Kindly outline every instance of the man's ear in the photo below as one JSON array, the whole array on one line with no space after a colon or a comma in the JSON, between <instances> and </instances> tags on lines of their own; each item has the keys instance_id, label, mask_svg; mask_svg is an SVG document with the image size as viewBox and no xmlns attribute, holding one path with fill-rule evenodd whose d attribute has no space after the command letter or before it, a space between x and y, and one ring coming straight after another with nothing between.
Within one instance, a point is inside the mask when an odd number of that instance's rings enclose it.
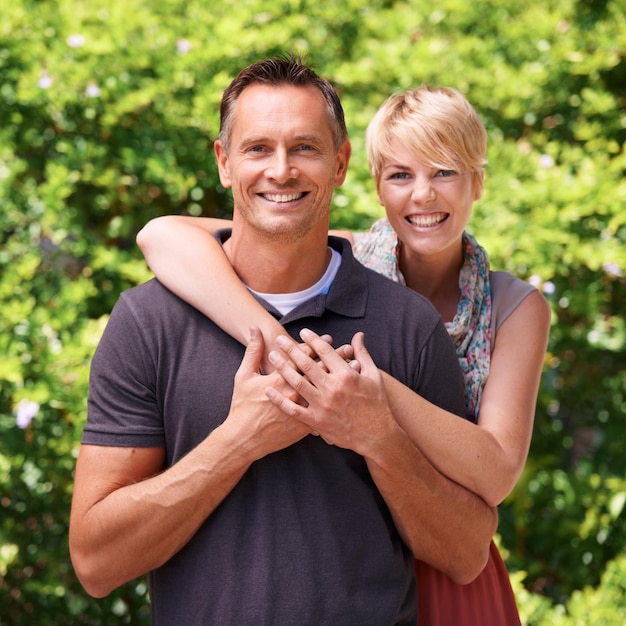
<instances>
[{"instance_id":1,"label":"man's ear","mask_svg":"<svg viewBox=\"0 0 626 626\"><path fill-rule=\"evenodd\" d=\"M216 140L214 143L214 151L217 162L220 181L224 188L230 188L232 184L230 173L228 154L227 154L226 150L220 140Z\"/></svg>"},{"instance_id":2,"label":"man's ear","mask_svg":"<svg viewBox=\"0 0 626 626\"><path fill-rule=\"evenodd\" d=\"M351 155L351 145L348 139L342 145L336 155L336 170L334 184L335 187L340 187L345 180Z\"/></svg>"}]
</instances>

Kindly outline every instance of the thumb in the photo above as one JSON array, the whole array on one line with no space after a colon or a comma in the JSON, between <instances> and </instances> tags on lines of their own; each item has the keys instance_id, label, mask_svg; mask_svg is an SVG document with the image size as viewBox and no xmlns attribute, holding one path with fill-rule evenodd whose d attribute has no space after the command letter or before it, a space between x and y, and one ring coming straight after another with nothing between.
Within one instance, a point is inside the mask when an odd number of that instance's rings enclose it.
<instances>
[{"instance_id":1,"label":"thumb","mask_svg":"<svg viewBox=\"0 0 626 626\"><path fill-rule=\"evenodd\" d=\"M360 363L362 371L365 371L374 367L376 367L364 343L364 332L358 332L353 337L351 342L354 352L354 359Z\"/></svg>"},{"instance_id":2,"label":"thumb","mask_svg":"<svg viewBox=\"0 0 626 626\"><path fill-rule=\"evenodd\" d=\"M264 350L264 342L262 334L257 327L252 327L250 330L250 338L240 366L238 372L252 374L259 373L261 361Z\"/></svg>"}]
</instances>

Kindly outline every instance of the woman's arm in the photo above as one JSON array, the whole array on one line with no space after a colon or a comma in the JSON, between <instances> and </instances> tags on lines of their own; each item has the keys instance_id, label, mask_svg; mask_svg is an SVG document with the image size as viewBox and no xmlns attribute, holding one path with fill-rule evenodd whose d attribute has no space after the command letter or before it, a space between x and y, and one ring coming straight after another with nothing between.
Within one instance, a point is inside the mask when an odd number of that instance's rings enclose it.
<instances>
[{"instance_id":1,"label":"woman's arm","mask_svg":"<svg viewBox=\"0 0 626 626\"><path fill-rule=\"evenodd\" d=\"M241 282L213 234L221 229L231 227L232 221L213 218L200 218L170 215L156 218L147 223L137 236L137 243L142 251L152 272L167 288L203 313L229 334L243 344L248 345L250 328L254 326L260 329L268 348L274 344L274 339L280 334L284 334L284 330L280 323L263 308ZM263 369L270 367L265 357L262 362Z\"/></svg>"},{"instance_id":2,"label":"woman's arm","mask_svg":"<svg viewBox=\"0 0 626 626\"><path fill-rule=\"evenodd\" d=\"M282 325L262 307L241 282L219 244L213 236L218 230L231 227L233 223L228 220L170 215L156 218L147 223L137 236L137 243L143 253L150 268L155 275L167 288L210 318L221 328L244 345L248 345L250 328L255 327L261 331L266 347L261 366L265 372L274 369L266 358L277 336L285 333ZM329 231L332 234L346 238L352 243L352 234L347 231Z\"/></svg>"},{"instance_id":3,"label":"woman's arm","mask_svg":"<svg viewBox=\"0 0 626 626\"><path fill-rule=\"evenodd\" d=\"M459 584L467 584L482 571L488 558L489 544L497 527L497 512L476 495L438 472L414 443L392 414L381 374L365 346L363 333L355 333L352 342L355 356L362 365L360 373L356 373L327 345L313 332L304 329L300 334L314 357L307 356L299 345L285 336L277 341L279 348L271 357L283 379L307 402L296 403L269 387L265 393L282 412L305 423L329 444L352 450L364 458L374 482L388 506L398 532L415 556L445 573ZM433 364L435 376L446 376L449 368L443 362Z\"/></svg>"},{"instance_id":4,"label":"woman's arm","mask_svg":"<svg viewBox=\"0 0 626 626\"><path fill-rule=\"evenodd\" d=\"M538 292L527 296L499 329L494 344L490 373L482 394L478 425L462 419L431 404L386 374L385 385L392 410L397 420L414 442L439 471L479 495L491 506L496 506L511 492L520 475L525 463L531 439L537 397L550 326L550 309L542 295Z\"/></svg>"}]
</instances>

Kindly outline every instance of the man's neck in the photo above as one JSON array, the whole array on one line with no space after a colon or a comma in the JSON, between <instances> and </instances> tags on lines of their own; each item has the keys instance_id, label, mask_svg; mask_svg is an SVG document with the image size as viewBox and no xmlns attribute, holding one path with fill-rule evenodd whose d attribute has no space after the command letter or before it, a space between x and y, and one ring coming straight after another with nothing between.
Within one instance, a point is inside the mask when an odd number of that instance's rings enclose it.
<instances>
[{"instance_id":1,"label":"man's neck","mask_svg":"<svg viewBox=\"0 0 626 626\"><path fill-rule=\"evenodd\" d=\"M322 232L314 237L310 234L294 242L288 242L255 237L248 234L242 234L234 229L232 235L224 244L224 250L239 277L254 291L266 293L292 293L304 290L313 285L322 277L328 265L331 255L327 242L327 233Z\"/></svg>"}]
</instances>

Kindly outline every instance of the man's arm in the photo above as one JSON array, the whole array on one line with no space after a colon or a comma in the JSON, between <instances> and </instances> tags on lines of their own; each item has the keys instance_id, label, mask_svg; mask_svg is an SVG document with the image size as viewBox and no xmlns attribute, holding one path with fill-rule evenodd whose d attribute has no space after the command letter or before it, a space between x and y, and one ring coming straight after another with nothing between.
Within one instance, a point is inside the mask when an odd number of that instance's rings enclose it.
<instances>
[{"instance_id":1,"label":"man's arm","mask_svg":"<svg viewBox=\"0 0 626 626\"><path fill-rule=\"evenodd\" d=\"M292 444L311 432L302 422L286 416L270 403L263 393L267 384L283 385L283 391L288 392L278 374L264 377L257 374L264 346L259 333L254 333L236 377L232 403L227 419L193 450L173 466L163 472L164 454L163 448L128 448L82 445L77 462L70 525L70 549L72 561L81 583L92 596L103 597L120 585L161 565L186 544L204 521L235 486L253 461Z\"/></svg>"},{"instance_id":2,"label":"man's arm","mask_svg":"<svg viewBox=\"0 0 626 626\"><path fill-rule=\"evenodd\" d=\"M70 553L77 575L87 592L96 597L104 597L118 586L163 564L187 543L203 522L240 479L247 467L244 457L236 454L236 447L226 434L216 429L209 437L183 459L167 470L155 475L162 467L164 452L162 448L126 448L83 445L78 457L70 523Z\"/></svg>"},{"instance_id":3,"label":"man's arm","mask_svg":"<svg viewBox=\"0 0 626 626\"><path fill-rule=\"evenodd\" d=\"M398 530L416 557L436 567L461 584L469 582L479 574L487 561L489 544L497 527L497 513L480 498L438 472L413 443L394 418L388 403L381 374L364 347L362 334L358 332L353 341L354 353L361 366L360 375L313 333L305 330L301 337L319 357L319 363L308 357L287 337L280 338L281 352L269 353L273 364L294 390L306 400L308 407L297 405L275 390L269 388L267 394L283 411L303 421L329 443L353 450L365 458L372 477L390 509ZM290 365L288 359L298 367L299 372Z\"/></svg>"}]
</instances>

